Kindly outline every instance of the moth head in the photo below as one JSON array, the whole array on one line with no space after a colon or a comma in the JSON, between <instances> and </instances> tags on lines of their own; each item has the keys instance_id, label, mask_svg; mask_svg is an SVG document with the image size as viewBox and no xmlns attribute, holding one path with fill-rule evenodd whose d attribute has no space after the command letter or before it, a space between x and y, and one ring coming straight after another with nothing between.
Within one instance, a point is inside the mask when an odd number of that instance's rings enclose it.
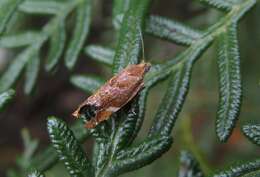
<instances>
[{"instance_id":1,"label":"moth head","mask_svg":"<svg viewBox=\"0 0 260 177\"><path fill-rule=\"evenodd\" d=\"M83 106L79 109L79 112L78 110L79 117L83 118L84 121L87 122L91 120L91 119L95 117L98 111L98 107L94 105L91 105L87 104Z\"/></svg>"}]
</instances>

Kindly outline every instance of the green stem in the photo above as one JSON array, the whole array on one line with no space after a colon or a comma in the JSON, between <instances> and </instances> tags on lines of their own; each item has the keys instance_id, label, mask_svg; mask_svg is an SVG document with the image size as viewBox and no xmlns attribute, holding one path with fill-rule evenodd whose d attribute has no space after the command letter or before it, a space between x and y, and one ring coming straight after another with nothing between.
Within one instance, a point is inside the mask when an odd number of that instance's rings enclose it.
<instances>
[{"instance_id":1,"label":"green stem","mask_svg":"<svg viewBox=\"0 0 260 177\"><path fill-rule=\"evenodd\" d=\"M186 149L188 149L195 157L197 161L198 161L201 168L205 175L206 176L211 176L213 173L205 159L203 157L201 150L199 149L194 141L194 136L193 138L192 133L191 120L189 116L182 118L181 124L182 138L184 142Z\"/></svg>"}]
</instances>

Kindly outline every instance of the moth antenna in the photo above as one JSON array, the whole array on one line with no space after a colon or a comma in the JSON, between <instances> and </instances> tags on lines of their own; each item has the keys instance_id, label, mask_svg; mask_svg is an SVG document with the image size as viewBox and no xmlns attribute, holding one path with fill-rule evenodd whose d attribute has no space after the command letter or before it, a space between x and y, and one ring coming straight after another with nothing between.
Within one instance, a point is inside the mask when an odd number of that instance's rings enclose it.
<instances>
[{"instance_id":1,"label":"moth antenna","mask_svg":"<svg viewBox=\"0 0 260 177\"><path fill-rule=\"evenodd\" d=\"M140 37L141 39L142 53L142 61L144 64L145 60L145 56L144 43L142 32L141 28L139 28Z\"/></svg>"}]
</instances>

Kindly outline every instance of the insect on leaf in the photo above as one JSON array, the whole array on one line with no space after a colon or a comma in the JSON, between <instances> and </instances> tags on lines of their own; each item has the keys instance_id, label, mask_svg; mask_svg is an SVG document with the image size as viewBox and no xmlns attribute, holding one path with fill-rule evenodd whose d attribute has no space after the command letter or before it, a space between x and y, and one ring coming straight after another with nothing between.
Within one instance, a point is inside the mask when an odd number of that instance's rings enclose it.
<instances>
[{"instance_id":1,"label":"insect on leaf","mask_svg":"<svg viewBox=\"0 0 260 177\"><path fill-rule=\"evenodd\" d=\"M227 31L219 35L217 40L218 46L218 65L219 85L220 83L219 89L220 93L219 98L219 103L217 115L216 126L216 130L218 137L221 141L226 141L231 134L234 127L239 114L241 102L242 89L241 88L240 64L240 60L238 48L237 35L237 31L236 24L233 24L227 28Z\"/></svg>"}]
</instances>

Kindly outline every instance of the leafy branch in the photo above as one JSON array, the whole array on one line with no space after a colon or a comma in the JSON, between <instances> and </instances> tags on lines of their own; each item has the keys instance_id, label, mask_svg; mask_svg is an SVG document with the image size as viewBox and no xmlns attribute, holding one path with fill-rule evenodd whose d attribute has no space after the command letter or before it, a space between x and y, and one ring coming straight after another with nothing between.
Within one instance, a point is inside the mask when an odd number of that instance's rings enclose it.
<instances>
[{"instance_id":1,"label":"leafy branch","mask_svg":"<svg viewBox=\"0 0 260 177\"><path fill-rule=\"evenodd\" d=\"M39 71L40 65L40 50L47 41L50 41L50 46L45 64L45 70L48 72L52 71L57 65L65 48L66 35L65 26L66 18L70 15L72 11L76 10L76 22L74 32L65 53L65 63L68 68L72 69L76 62L89 30L91 11L91 0L78 0L65 2L47 1L43 0L39 1L27 0L20 4L19 9L20 12L33 15L35 14L52 15L54 16L47 24L43 26L41 31L28 31L12 35L6 35L0 38L0 47L8 48L25 47L23 51L16 56L0 79L0 93L12 87L18 79L25 67L25 86L24 90L28 95L32 91L35 85ZM1 8L6 9L9 4L4 4Z\"/></svg>"},{"instance_id":2,"label":"leafy branch","mask_svg":"<svg viewBox=\"0 0 260 177\"><path fill-rule=\"evenodd\" d=\"M106 64L111 70L114 75L128 65L139 63L140 50L142 43L142 34L145 33L187 47L184 51L164 63L152 65L152 70L144 77L145 89L127 105L111 117L109 121L101 124L81 136L77 136L62 120L53 117L48 120L48 130L53 147L48 153L52 154L56 151L60 159L65 165L71 176L113 177L142 167L151 163L165 153L171 146L172 142L171 133L188 94L192 71L195 63L214 41L218 44L219 103L216 121L216 130L219 140L223 142L227 141L231 134L239 115L242 94L239 49L237 35L237 28L239 20L256 4L256 0L235 1L213 0L200 0L204 3L219 10L224 11L225 15L213 25L202 31L168 18L158 16L148 15L148 11L151 4L150 0L130 0L124 5L118 0L114 0L113 21L118 38L116 49L111 49L95 45L87 46L85 52L98 62ZM51 21L44 26L41 32L31 31L14 36L5 36L1 38L0 45L7 47L27 47L20 53L0 79L0 92L6 91L13 85L25 68L26 76L25 92L30 93L35 84L39 69L40 58L39 51L44 43L50 40L50 48L45 66L46 71L53 70L64 50L66 38L65 25L65 20L72 11L77 9L76 24L72 39L65 54L65 65L70 69L74 66L77 57L83 45L89 29L91 8L90 0L79 0L66 2L42 1L37 2L29 0L19 5L19 10L29 14L49 14L54 15ZM133 143L144 121L147 94L152 87L165 79L169 79L168 87L155 116L151 127L146 138L138 144ZM87 92L93 92L105 81L102 77L78 75L71 77L71 83ZM257 171L260 163L256 161L220 173L214 176L238 176ZM90 133L95 140L94 156L91 162L82 149L81 144ZM57 161L57 155L53 159L47 158L45 166L41 168L34 167L43 171ZM245 134L255 141L255 134L244 128ZM190 158L192 163L188 168L194 169L198 167L198 163L193 163L195 159ZM198 177L204 173L199 171Z\"/></svg>"}]
</instances>

